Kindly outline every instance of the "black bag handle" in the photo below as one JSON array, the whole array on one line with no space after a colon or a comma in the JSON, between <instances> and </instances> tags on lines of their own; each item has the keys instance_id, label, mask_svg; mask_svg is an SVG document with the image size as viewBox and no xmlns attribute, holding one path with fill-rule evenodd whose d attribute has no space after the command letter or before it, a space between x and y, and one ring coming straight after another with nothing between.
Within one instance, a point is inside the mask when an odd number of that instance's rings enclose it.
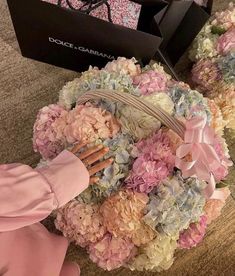
<instances>
[{"instance_id":1,"label":"black bag handle","mask_svg":"<svg viewBox=\"0 0 235 276\"><path fill-rule=\"evenodd\" d=\"M66 0L66 4L70 7L69 8L75 11L83 12L84 13L89 14L94 10L103 5L105 5L107 8L108 19L110 23L114 22L112 20L110 4L109 4L108 0L81 0L81 2L85 3L78 9L77 9L71 4L70 0ZM61 7L62 5L62 0L58 0L57 5Z\"/></svg>"}]
</instances>

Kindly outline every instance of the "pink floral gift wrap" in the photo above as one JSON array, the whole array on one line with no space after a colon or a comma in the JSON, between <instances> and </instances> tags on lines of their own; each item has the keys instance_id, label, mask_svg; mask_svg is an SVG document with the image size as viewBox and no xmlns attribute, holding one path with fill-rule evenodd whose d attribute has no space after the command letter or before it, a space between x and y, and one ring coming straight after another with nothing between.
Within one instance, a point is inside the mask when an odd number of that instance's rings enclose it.
<instances>
[{"instance_id":1,"label":"pink floral gift wrap","mask_svg":"<svg viewBox=\"0 0 235 276\"><path fill-rule=\"evenodd\" d=\"M110 21L109 14L113 23L127 27L133 29L137 29L138 21L141 9L141 5L128 0L109 0L91 11L88 14L103 20ZM81 9L88 1L72 0L62 0L60 5L65 8L77 10ZM58 5L58 0L41 0L43 1ZM87 3L87 7L90 5ZM110 6L110 14L109 12L109 8Z\"/></svg>"}]
</instances>

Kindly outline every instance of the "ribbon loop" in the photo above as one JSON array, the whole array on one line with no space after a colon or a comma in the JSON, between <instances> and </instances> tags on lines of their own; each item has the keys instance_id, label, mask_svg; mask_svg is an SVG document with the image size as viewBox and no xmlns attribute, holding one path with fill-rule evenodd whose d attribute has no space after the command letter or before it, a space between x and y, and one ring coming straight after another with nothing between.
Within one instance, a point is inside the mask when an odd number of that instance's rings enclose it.
<instances>
[{"instance_id":1,"label":"ribbon loop","mask_svg":"<svg viewBox=\"0 0 235 276\"><path fill-rule=\"evenodd\" d=\"M197 177L198 179L206 181L208 184L204 192L205 196L208 198L221 198L222 194L216 189L215 176L215 171L224 166L214 148L215 140L215 133L213 129L209 127L207 123L205 118L200 117L196 117L186 122L186 129L185 133L184 142L176 151L176 161L175 166L182 171L182 176L186 178L189 177ZM185 160L186 156L191 158L190 162Z\"/></svg>"}]
</instances>

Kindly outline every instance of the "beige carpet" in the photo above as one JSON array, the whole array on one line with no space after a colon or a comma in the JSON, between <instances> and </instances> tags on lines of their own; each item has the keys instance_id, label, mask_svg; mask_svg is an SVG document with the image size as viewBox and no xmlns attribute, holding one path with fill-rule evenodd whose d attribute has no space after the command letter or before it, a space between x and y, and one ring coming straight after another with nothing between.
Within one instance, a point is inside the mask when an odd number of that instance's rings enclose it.
<instances>
[{"instance_id":1,"label":"beige carpet","mask_svg":"<svg viewBox=\"0 0 235 276\"><path fill-rule=\"evenodd\" d=\"M0 0L0 127L0 139L1 143L0 158L0 163L11 162L21 162L32 165L35 165L39 157L32 150L32 127L38 110L42 107L57 100L57 94L60 88L68 81L73 79L77 73L51 66L27 59L21 57L18 47L5 0ZM130 272L127 270L120 270L110 273L104 272L89 262L83 250L70 248L69 258L77 258L82 267L82 275L86 276L115 275L121 276L136 275L134 276L142 275L195 276L229 276L235 275L235 203L231 198L224 210L220 220L216 221L209 229L207 236L203 244L193 250L186 252L182 251L177 254L177 260L170 270L164 273L159 274ZM216 5L216 9L226 6L227 0L215 1ZM185 62L182 68L181 64L181 71L188 70ZM77 257L74 252L79 252Z\"/></svg>"}]
</instances>

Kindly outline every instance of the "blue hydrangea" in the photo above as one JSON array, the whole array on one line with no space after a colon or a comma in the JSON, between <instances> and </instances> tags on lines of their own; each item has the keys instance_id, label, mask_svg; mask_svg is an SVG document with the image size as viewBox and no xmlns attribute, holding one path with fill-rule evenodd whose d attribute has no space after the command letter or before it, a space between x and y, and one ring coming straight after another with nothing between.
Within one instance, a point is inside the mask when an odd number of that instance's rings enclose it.
<instances>
[{"instance_id":1,"label":"blue hydrangea","mask_svg":"<svg viewBox=\"0 0 235 276\"><path fill-rule=\"evenodd\" d=\"M105 140L103 143L105 146L109 147L109 151L107 155L106 153L105 159L112 157L114 160L113 164L109 167L105 169L102 173L97 174L100 178L99 182L95 185L91 185L87 190L80 195L84 202L88 203L91 202L99 202L113 193L119 190L124 180L128 175L132 165L133 161L133 157L131 156L131 152L133 148L134 142L132 138L127 134L119 134L114 138Z\"/></svg>"},{"instance_id":2,"label":"blue hydrangea","mask_svg":"<svg viewBox=\"0 0 235 276\"><path fill-rule=\"evenodd\" d=\"M189 178L185 180L181 176L178 172L177 175L167 179L158 187L153 190L149 195L150 200L147 206L146 213L144 217L145 223L149 225L153 229L160 233L164 233L171 236L177 235L181 231L184 229L187 229L190 223L198 221L203 212L203 208L205 204L205 199L202 192L205 187L205 182L200 181L196 178Z\"/></svg>"},{"instance_id":3,"label":"blue hydrangea","mask_svg":"<svg viewBox=\"0 0 235 276\"><path fill-rule=\"evenodd\" d=\"M81 85L81 89L87 91L95 89L105 89L116 90L120 91L135 94L139 91L135 89L132 83L132 79L129 75L113 72L111 73L104 70L102 70L93 78L91 78L84 81Z\"/></svg>"},{"instance_id":4,"label":"blue hydrangea","mask_svg":"<svg viewBox=\"0 0 235 276\"><path fill-rule=\"evenodd\" d=\"M217 63L219 68L222 73L224 81L229 82L235 82L235 51L232 51L225 56L218 59Z\"/></svg>"},{"instance_id":5,"label":"blue hydrangea","mask_svg":"<svg viewBox=\"0 0 235 276\"><path fill-rule=\"evenodd\" d=\"M170 89L168 93L175 105L175 116L180 117L184 117L187 119L189 119L193 117L198 116L206 117L209 123L211 119L211 115L209 107L208 107L206 98L204 98L202 94L201 94L195 90L187 89L183 89L176 85Z\"/></svg>"},{"instance_id":6,"label":"blue hydrangea","mask_svg":"<svg viewBox=\"0 0 235 276\"><path fill-rule=\"evenodd\" d=\"M84 72L80 78L77 78L70 82L65 85L60 92L59 99L59 103L63 106L69 109L75 104L79 96L81 96L84 92L97 89L103 89L116 90L121 92L130 93L139 96L140 92L138 88L134 87L132 79L129 75L115 72L110 73L104 70L99 70L90 68L90 70Z\"/></svg>"}]
</instances>

